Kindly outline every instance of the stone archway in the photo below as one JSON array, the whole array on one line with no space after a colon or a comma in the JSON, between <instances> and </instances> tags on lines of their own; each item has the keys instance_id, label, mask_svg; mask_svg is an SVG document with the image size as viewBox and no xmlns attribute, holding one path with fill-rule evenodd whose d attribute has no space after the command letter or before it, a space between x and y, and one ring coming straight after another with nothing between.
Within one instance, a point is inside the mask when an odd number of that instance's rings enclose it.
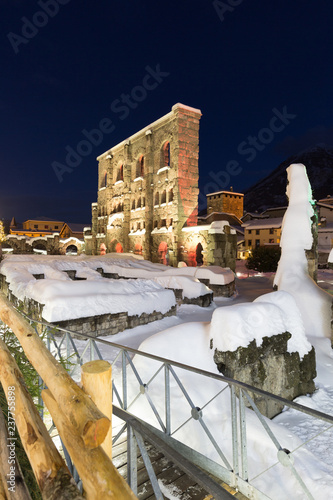
<instances>
[{"instance_id":1,"label":"stone archway","mask_svg":"<svg viewBox=\"0 0 333 500\"><path fill-rule=\"evenodd\" d=\"M66 251L66 255L77 255L78 253L78 249L76 245L72 244L71 244L67 246Z\"/></svg>"},{"instance_id":2,"label":"stone archway","mask_svg":"<svg viewBox=\"0 0 333 500\"><path fill-rule=\"evenodd\" d=\"M158 255L159 261L161 264L168 265L168 246L166 242L164 241L163 241L159 244L158 251Z\"/></svg>"},{"instance_id":3,"label":"stone archway","mask_svg":"<svg viewBox=\"0 0 333 500\"><path fill-rule=\"evenodd\" d=\"M134 253L138 255L142 255L143 251L141 243L137 242L135 245Z\"/></svg>"},{"instance_id":4,"label":"stone archway","mask_svg":"<svg viewBox=\"0 0 333 500\"><path fill-rule=\"evenodd\" d=\"M202 266L203 264L203 247L201 243L202 242L199 242L196 247L196 265L198 266Z\"/></svg>"},{"instance_id":5,"label":"stone archway","mask_svg":"<svg viewBox=\"0 0 333 500\"><path fill-rule=\"evenodd\" d=\"M120 242L118 242L115 247L115 252L118 253L123 253L123 248Z\"/></svg>"},{"instance_id":6,"label":"stone archway","mask_svg":"<svg viewBox=\"0 0 333 500\"><path fill-rule=\"evenodd\" d=\"M33 253L47 255L47 246L46 242L37 241L32 245Z\"/></svg>"}]
</instances>

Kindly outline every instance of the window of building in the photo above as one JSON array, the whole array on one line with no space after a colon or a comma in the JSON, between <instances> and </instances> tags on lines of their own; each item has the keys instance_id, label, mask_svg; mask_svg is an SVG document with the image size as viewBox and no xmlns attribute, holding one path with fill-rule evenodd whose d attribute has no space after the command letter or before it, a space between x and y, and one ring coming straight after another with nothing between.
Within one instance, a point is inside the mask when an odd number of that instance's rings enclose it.
<instances>
[{"instance_id":1,"label":"window of building","mask_svg":"<svg viewBox=\"0 0 333 500\"><path fill-rule=\"evenodd\" d=\"M170 189L168 195L168 202L172 202L173 200L173 189Z\"/></svg>"},{"instance_id":2,"label":"window of building","mask_svg":"<svg viewBox=\"0 0 333 500\"><path fill-rule=\"evenodd\" d=\"M161 227L166 227L166 219L161 219Z\"/></svg>"},{"instance_id":3,"label":"window of building","mask_svg":"<svg viewBox=\"0 0 333 500\"><path fill-rule=\"evenodd\" d=\"M132 210L135 210L135 199L133 199L132 204Z\"/></svg>"},{"instance_id":4,"label":"window of building","mask_svg":"<svg viewBox=\"0 0 333 500\"><path fill-rule=\"evenodd\" d=\"M161 198L161 204L166 203L166 191L165 189L162 193Z\"/></svg>"},{"instance_id":5,"label":"window of building","mask_svg":"<svg viewBox=\"0 0 333 500\"><path fill-rule=\"evenodd\" d=\"M145 201L145 197L143 197L142 200L142 207L145 207L145 203L146 205Z\"/></svg>"},{"instance_id":6,"label":"window of building","mask_svg":"<svg viewBox=\"0 0 333 500\"><path fill-rule=\"evenodd\" d=\"M141 197L139 197L137 203L137 208L141 208Z\"/></svg>"},{"instance_id":7,"label":"window of building","mask_svg":"<svg viewBox=\"0 0 333 500\"><path fill-rule=\"evenodd\" d=\"M34 227L36 230L38 228L38 224L35 224Z\"/></svg>"},{"instance_id":8,"label":"window of building","mask_svg":"<svg viewBox=\"0 0 333 500\"><path fill-rule=\"evenodd\" d=\"M250 228L248 231L248 234L251 234L252 232L252 230Z\"/></svg>"},{"instance_id":9,"label":"window of building","mask_svg":"<svg viewBox=\"0 0 333 500\"><path fill-rule=\"evenodd\" d=\"M123 181L123 165L121 164L118 169L117 172L117 176L116 180L117 182L119 181Z\"/></svg>"},{"instance_id":10,"label":"window of building","mask_svg":"<svg viewBox=\"0 0 333 500\"><path fill-rule=\"evenodd\" d=\"M45 225L44 228L47 229L50 227L47 225Z\"/></svg>"},{"instance_id":11,"label":"window of building","mask_svg":"<svg viewBox=\"0 0 333 500\"><path fill-rule=\"evenodd\" d=\"M158 228L158 222L156 219L154 222L154 228Z\"/></svg>"},{"instance_id":12,"label":"window of building","mask_svg":"<svg viewBox=\"0 0 333 500\"><path fill-rule=\"evenodd\" d=\"M144 177L144 157L142 154L138 159L136 163L135 178Z\"/></svg>"},{"instance_id":13,"label":"window of building","mask_svg":"<svg viewBox=\"0 0 333 500\"><path fill-rule=\"evenodd\" d=\"M269 239L269 243L273 244L274 243L274 239Z\"/></svg>"},{"instance_id":14,"label":"window of building","mask_svg":"<svg viewBox=\"0 0 333 500\"><path fill-rule=\"evenodd\" d=\"M55 229L58 229L58 225L57 226L56 224Z\"/></svg>"},{"instance_id":15,"label":"window of building","mask_svg":"<svg viewBox=\"0 0 333 500\"><path fill-rule=\"evenodd\" d=\"M159 194L157 191L155 194L154 201L154 205L159 205Z\"/></svg>"},{"instance_id":16,"label":"window of building","mask_svg":"<svg viewBox=\"0 0 333 500\"><path fill-rule=\"evenodd\" d=\"M248 246L252 246L252 240L248 240Z\"/></svg>"},{"instance_id":17,"label":"window of building","mask_svg":"<svg viewBox=\"0 0 333 500\"><path fill-rule=\"evenodd\" d=\"M163 155L163 165L161 166L170 166L170 144L168 141L164 144L162 153Z\"/></svg>"},{"instance_id":18,"label":"window of building","mask_svg":"<svg viewBox=\"0 0 333 500\"><path fill-rule=\"evenodd\" d=\"M269 229L269 234L274 234L274 229L272 228Z\"/></svg>"},{"instance_id":19,"label":"window of building","mask_svg":"<svg viewBox=\"0 0 333 500\"><path fill-rule=\"evenodd\" d=\"M258 228L256 231L256 235L259 235L260 234L260 230Z\"/></svg>"},{"instance_id":20,"label":"window of building","mask_svg":"<svg viewBox=\"0 0 333 500\"><path fill-rule=\"evenodd\" d=\"M255 246L258 247L260 246L260 241L261 240L257 239L255 241Z\"/></svg>"},{"instance_id":21,"label":"window of building","mask_svg":"<svg viewBox=\"0 0 333 500\"><path fill-rule=\"evenodd\" d=\"M106 187L107 185L107 173L105 172L101 180L100 188Z\"/></svg>"}]
</instances>

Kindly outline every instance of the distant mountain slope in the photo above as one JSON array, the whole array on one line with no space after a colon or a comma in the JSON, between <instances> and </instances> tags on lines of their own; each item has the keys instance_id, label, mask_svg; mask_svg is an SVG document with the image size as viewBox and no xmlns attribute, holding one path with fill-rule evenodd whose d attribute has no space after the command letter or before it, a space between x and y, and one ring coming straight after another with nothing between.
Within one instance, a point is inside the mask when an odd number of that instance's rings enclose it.
<instances>
[{"instance_id":1,"label":"distant mountain slope","mask_svg":"<svg viewBox=\"0 0 333 500\"><path fill-rule=\"evenodd\" d=\"M308 176L312 187L314 200L324 198L329 194L333 194L333 149L325 146L317 146L290 157L279 165L271 174L245 191L244 204L245 211L262 211L268 208L287 205L287 199L285 194L287 177L286 172L286 168L293 163L303 163L306 167Z\"/></svg>"}]
</instances>

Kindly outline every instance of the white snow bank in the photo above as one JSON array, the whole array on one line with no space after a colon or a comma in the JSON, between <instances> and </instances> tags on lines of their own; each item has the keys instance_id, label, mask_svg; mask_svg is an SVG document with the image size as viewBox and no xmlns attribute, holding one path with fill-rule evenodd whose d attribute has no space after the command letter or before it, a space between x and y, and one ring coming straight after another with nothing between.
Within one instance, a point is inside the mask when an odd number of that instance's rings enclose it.
<instances>
[{"instance_id":1,"label":"white snow bank","mask_svg":"<svg viewBox=\"0 0 333 500\"><path fill-rule=\"evenodd\" d=\"M155 311L166 313L176 303L173 291L165 289L156 283L145 280L100 280L95 282L91 281L65 281L44 279L29 283L25 291L25 295L45 305L43 309L43 317L46 321L53 322L100 315L110 313L128 312L129 315L140 315L144 312L149 314Z\"/></svg>"},{"instance_id":2,"label":"white snow bank","mask_svg":"<svg viewBox=\"0 0 333 500\"><path fill-rule=\"evenodd\" d=\"M266 433L254 412L246 408L249 482L257 487L271 499L278 500L285 498L304 499L304 494L294 477L290 469L283 467L278 460L276 447ZM195 406L202 409L204 421L228 460L232 463L232 437L229 387L222 382L180 369L176 369L177 374ZM210 332L210 323L185 323L161 332L144 341L140 346L140 350L212 372L217 372L213 357L213 351L209 348ZM301 444L304 442L291 431L270 420L265 418L266 422L281 445L293 452L295 466L316 500L323 498L332 499L333 477L331 468ZM199 422L189 418L192 410L172 376L170 376L171 412L171 430L173 437L215 461L221 463L219 456L203 431ZM158 410L164 412L164 393L161 389L164 385L164 374L163 369L153 380L152 377L161 364L138 355L132 360L143 382L148 384L149 396ZM130 406L129 411L153 425L158 426L155 415L150 408L143 394ZM133 401L139 392L138 383L134 375L129 373L129 401ZM282 303L286 300L287 294L280 295ZM257 303L261 306L275 306L268 303ZM213 397L224 388L218 397Z\"/></svg>"},{"instance_id":3,"label":"white snow bank","mask_svg":"<svg viewBox=\"0 0 333 500\"><path fill-rule=\"evenodd\" d=\"M305 251L312 249L313 238L311 229L312 225L311 218L314 214L312 195L304 164L293 164L287 168L288 177L287 194L289 201L289 205L284 217L282 225L281 248L281 256L274 282L278 289L287 291L293 296L301 312L307 335L331 337L331 315L332 297L320 288L308 275L308 264Z\"/></svg>"},{"instance_id":4,"label":"white snow bank","mask_svg":"<svg viewBox=\"0 0 333 500\"><path fill-rule=\"evenodd\" d=\"M311 344L307 341L301 315L294 299L291 295L286 292L272 292L272 293L260 296L254 302L222 307L216 309L213 313L210 329L210 335L213 340L213 346L221 351L235 351L240 346L247 347L251 341L255 339L258 346L262 344L263 338L283 333L287 331L291 334L291 339L287 342L288 352L299 352L301 358L311 350Z\"/></svg>"}]
</instances>

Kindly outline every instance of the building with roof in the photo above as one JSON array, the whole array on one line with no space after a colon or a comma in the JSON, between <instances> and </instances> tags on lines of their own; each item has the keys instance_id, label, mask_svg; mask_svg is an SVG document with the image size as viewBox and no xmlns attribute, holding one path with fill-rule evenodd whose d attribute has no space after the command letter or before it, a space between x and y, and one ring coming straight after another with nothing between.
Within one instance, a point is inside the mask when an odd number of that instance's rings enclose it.
<instances>
[{"instance_id":1,"label":"building with roof","mask_svg":"<svg viewBox=\"0 0 333 500\"><path fill-rule=\"evenodd\" d=\"M282 218L276 218L258 219L250 220L242 224L244 231L245 251L246 255L255 248L261 246L279 246L281 236Z\"/></svg>"},{"instance_id":2,"label":"building with roof","mask_svg":"<svg viewBox=\"0 0 333 500\"><path fill-rule=\"evenodd\" d=\"M17 223L14 216L10 224L9 233L3 248L4 253L12 252L18 254L32 253L51 254L81 253L84 248L83 230L88 225L80 224L74 224L48 218L44 216L26 220L22 223Z\"/></svg>"},{"instance_id":3,"label":"building with roof","mask_svg":"<svg viewBox=\"0 0 333 500\"><path fill-rule=\"evenodd\" d=\"M229 191L220 191L206 194L207 200L207 214L218 213L225 212L223 213L233 214L240 219L243 215L244 209L244 194L234 192L231 187Z\"/></svg>"}]
</instances>

